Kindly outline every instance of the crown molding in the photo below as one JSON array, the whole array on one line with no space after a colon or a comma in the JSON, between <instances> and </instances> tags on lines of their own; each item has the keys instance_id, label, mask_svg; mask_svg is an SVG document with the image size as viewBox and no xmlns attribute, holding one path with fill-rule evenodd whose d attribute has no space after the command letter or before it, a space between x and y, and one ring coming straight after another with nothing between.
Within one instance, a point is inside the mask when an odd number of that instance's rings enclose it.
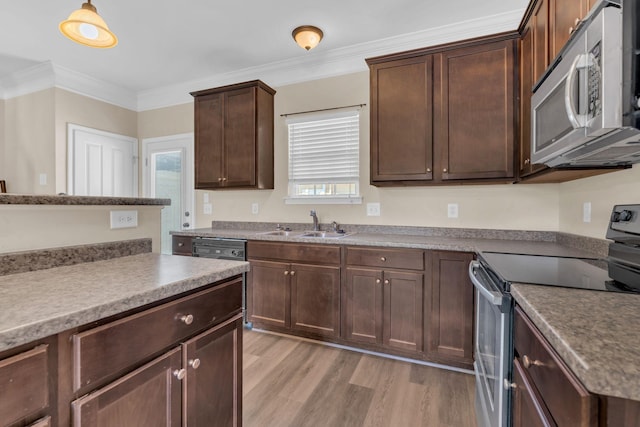
<instances>
[{"instance_id":1,"label":"crown molding","mask_svg":"<svg viewBox=\"0 0 640 427\"><path fill-rule=\"evenodd\" d=\"M193 102L189 92L246 81L259 79L274 87L326 78L368 70L365 59L372 57L447 43L517 29L525 10L515 10L507 12L430 29L327 51L317 49L299 57L215 75L202 79L188 81L144 91L136 92L46 61L0 79L0 99L9 99L53 87L58 87L85 96L135 111L145 111Z\"/></svg>"},{"instance_id":2,"label":"crown molding","mask_svg":"<svg viewBox=\"0 0 640 427\"><path fill-rule=\"evenodd\" d=\"M355 45L330 51L314 50L301 57L248 68L191 81L140 92L138 94L138 111L144 111L192 102L189 92L245 81L259 79L274 87L331 77L369 70L364 59L372 57L420 48L508 31L517 29L525 9L512 11L407 34Z\"/></svg>"}]
</instances>

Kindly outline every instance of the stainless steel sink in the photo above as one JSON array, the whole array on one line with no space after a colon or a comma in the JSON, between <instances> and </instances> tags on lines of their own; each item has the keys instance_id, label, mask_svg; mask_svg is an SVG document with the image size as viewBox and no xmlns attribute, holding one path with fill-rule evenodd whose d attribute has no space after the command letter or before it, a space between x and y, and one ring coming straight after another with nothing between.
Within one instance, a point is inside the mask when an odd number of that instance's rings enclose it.
<instances>
[{"instance_id":1,"label":"stainless steel sink","mask_svg":"<svg viewBox=\"0 0 640 427\"><path fill-rule=\"evenodd\" d=\"M328 239L335 238L341 238L350 235L350 233L340 233L332 231L306 231L299 235L302 237L325 238L330 238Z\"/></svg>"},{"instance_id":2,"label":"stainless steel sink","mask_svg":"<svg viewBox=\"0 0 640 427\"><path fill-rule=\"evenodd\" d=\"M300 232L295 232L288 230L273 230L275 231L262 232L256 233L260 235L279 236L284 236L286 237L300 234Z\"/></svg>"}]
</instances>

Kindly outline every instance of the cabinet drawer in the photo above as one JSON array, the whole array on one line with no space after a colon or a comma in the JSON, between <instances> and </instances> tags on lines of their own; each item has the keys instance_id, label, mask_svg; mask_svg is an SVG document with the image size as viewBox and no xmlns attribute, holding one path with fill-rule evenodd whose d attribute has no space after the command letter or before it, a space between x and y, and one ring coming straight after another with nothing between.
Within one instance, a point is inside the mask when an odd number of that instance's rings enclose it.
<instances>
[{"instance_id":1,"label":"cabinet drawer","mask_svg":"<svg viewBox=\"0 0 640 427\"><path fill-rule=\"evenodd\" d=\"M0 413L2 417L0 425L9 425L28 417L32 417L49 406L48 375L48 345L41 345L31 350L0 361Z\"/></svg>"},{"instance_id":2,"label":"cabinet drawer","mask_svg":"<svg viewBox=\"0 0 640 427\"><path fill-rule=\"evenodd\" d=\"M347 264L352 265L367 266L383 268L411 269L416 270L424 270L424 253L420 250L381 249L375 248L365 248L347 247Z\"/></svg>"},{"instance_id":3,"label":"cabinet drawer","mask_svg":"<svg viewBox=\"0 0 640 427\"><path fill-rule=\"evenodd\" d=\"M175 255L181 255L192 256L192 243L193 237L187 236L177 236L173 235L172 238L172 253Z\"/></svg>"},{"instance_id":4,"label":"cabinet drawer","mask_svg":"<svg viewBox=\"0 0 640 427\"><path fill-rule=\"evenodd\" d=\"M73 387L75 391L114 375L123 373L137 364L205 328L219 322L241 310L242 279L238 278L217 286L141 312L73 336Z\"/></svg>"},{"instance_id":5,"label":"cabinet drawer","mask_svg":"<svg viewBox=\"0 0 640 427\"><path fill-rule=\"evenodd\" d=\"M289 243L275 243L259 241L249 241L247 245L247 252L248 258L270 259L283 260L287 262L302 262L314 264L340 264L340 247L332 245L297 244Z\"/></svg>"},{"instance_id":6,"label":"cabinet drawer","mask_svg":"<svg viewBox=\"0 0 640 427\"><path fill-rule=\"evenodd\" d=\"M531 379L534 387L538 390L557 425L588 426L597 426L597 399L589 393L559 357L541 334L518 306L515 312L514 332L516 356Z\"/></svg>"}]
</instances>

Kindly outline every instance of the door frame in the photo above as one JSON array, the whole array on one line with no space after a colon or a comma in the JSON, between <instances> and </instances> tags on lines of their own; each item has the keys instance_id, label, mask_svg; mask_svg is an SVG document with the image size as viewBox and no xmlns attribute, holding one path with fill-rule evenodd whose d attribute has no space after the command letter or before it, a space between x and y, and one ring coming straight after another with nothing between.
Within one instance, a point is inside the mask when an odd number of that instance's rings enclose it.
<instances>
[{"instance_id":1,"label":"door frame","mask_svg":"<svg viewBox=\"0 0 640 427\"><path fill-rule=\"evenodd\" d=\"M190 213L190 228L195 228L196 216L195 203L196 205L194 166L194 132L176 134L162 137L142 138L142 154L141 161L143 169L143 175L142 179L143 187L143 193L144 197L150 197L150 184L151 178L150 157L150 149L149 145L155 143L162 143L185 139L189 139L190 143L190 149L187 149L184 157L183 170L190 171L187 175L183 188L184 195L189 191L191 192L191 200L187 209Z\"/></svg>"},{"instance_id":2,"label":"door frame","mask_svg":"<svg viewBox=\"0 0 640 427\"><path fill-rule=\"evenodd\" d=\"M70 195L74 195L74 180L75 176L74 171L74 161L75 135L77 131L81 131L95 135L111 138L127 142L132 144L132 151L134 155L133 169L132 173L133 180L132 184L133 188L133 197L138 197L139 193L139 180L138 176L139 170L139 151L138 139L133 137L100 130L67 122L67 184L66 193Z\"/></svg>"}]
</instances>

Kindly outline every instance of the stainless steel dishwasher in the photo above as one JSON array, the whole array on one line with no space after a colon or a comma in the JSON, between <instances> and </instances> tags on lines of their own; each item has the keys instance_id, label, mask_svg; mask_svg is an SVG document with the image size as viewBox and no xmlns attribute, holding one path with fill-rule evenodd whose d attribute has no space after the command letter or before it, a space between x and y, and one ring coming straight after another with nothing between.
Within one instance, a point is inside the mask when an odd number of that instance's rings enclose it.
<instances>
[{"instance_id":1,"label":"stainless steel dishwasher","mask_svg":"<svg viewBox=\"0 0 640 427\"><path fill-rule=\"evenodd\" d=\"M246 240L238 239L199 237L193 239L192 250L193 257L198 257L229 260L246 261ZM243 321L246 328L251 328L252 324L247 321L246 304L246 273L243 273L242 298Z\"/></svg>"}]
</instances>

